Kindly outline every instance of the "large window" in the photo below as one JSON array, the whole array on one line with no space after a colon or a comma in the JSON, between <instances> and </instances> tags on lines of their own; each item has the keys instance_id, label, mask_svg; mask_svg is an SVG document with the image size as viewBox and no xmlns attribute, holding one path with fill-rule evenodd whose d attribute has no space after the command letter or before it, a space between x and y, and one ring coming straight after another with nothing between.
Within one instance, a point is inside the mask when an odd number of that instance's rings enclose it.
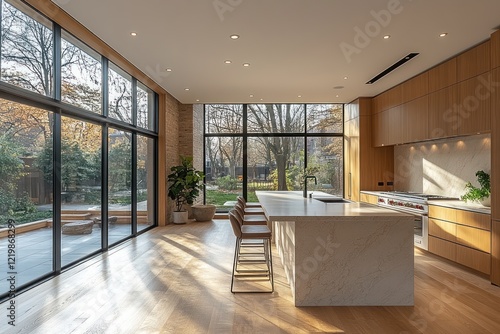
<instances>
[{"instance_id":1,"label":"large window","mask_svg":"<svg viewBox=\"0 0 500 334\"><path fill-rule=\"evenodd\" d=\"M52 22L40 15L15 1L6 1L2 1L1 34L1 80L22 88L48 96L53 96L54 79L53 42ZM23 11L18 9L19 6L23 8Z\"/></svg>"},{"instance_id":2,"label":"large window","mask_svg":"<svg viewBox=\"0 0 500 334\"><path fill-rule=\"evenodd\" d=\"M207 175L206 202L217 205L219 210L226 210L232 206L237 196L243 194L250 201L256 201L255 190L303 190L305 173L315 175L318 180L318 185L310 185L309 189L343 196L343 104L255 104L239 105L205 105L205 171Z\"/></svg>"},{"instance_id":3,"label":"large window","mask_svg":"<svg viewBox=\"0 0 500 334\"><path fill-rule=\"evenodd\" d=\"M53 230L49 228L53 222L53 162L52 158L54 114L46 110L6 100L0 98L0 251L5 257L2 261L0 277L0 293L4 293L9 290L7 276L9 272L17 272L16 285L20 286L52 272L53 268ZM15 240L15 270L9 269L7 265L7 232L9 220L14 220L16 231L27 225L34 229L29 233L17 233Z\"/></svg>"},{"instance_id":4,"label":"large window","mask_svg":"<svg viewBox=\"0 0 500 334\"><path fill-rule=\"evenodd\" d=\"M6 260L1 263L0 302L7 298L10 286L6 276L8 272L17 272L15 285L17 292L59 272L155 225L157 202L156 187L157 113L158 97L156 93L81 41L19 0L0 0L1 11L0 62L0 253L7 255L9 229L15 230L15 266L8 269ZM15 221L10 228L9 221Z\"/></svg>"}]
</instances>

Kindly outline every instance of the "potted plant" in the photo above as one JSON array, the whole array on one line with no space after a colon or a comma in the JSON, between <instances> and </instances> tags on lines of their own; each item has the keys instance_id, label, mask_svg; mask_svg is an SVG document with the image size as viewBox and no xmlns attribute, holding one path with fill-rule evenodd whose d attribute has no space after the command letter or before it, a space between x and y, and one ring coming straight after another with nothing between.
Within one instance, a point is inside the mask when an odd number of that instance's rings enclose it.
<instances>
[{"instance_id":1,"label":"potted plant","mask_svg":"<svg viewBox=\"0 0 500 334\"><path fill-rule=\"evenodd\" d=\"M476 172L476 175L480 188L473 186L470 181L466 183L465 188L467 192L459 198L467 203L468 200L473 201L478 201L483 205L489 207L490 205L490 175L482 170Z\"/></svg>"},{"instance_id":2,"label":"potted plant","mask_svg":"<svg viewBox=\"0 0 500 334\"><path fill-rule=\"evenodd\" d=\"M173 200L175 208L173 214L173 222L177 224L181 223L186 223L188 218L188 213L184 206L185 204L192 205L197 197L198 197L203 186L203 180L204 176L203 172L197 170L193 167L192 158L190 157L181 157L181 165L171 167L171 172L168 176L169 187L168 188L168 197Z\"/></svg>"}]
</instances>

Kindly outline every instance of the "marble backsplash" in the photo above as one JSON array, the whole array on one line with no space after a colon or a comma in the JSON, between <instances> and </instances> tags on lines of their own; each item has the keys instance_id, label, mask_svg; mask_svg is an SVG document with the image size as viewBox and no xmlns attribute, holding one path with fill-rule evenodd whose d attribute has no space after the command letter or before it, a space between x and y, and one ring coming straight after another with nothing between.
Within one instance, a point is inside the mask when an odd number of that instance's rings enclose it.
<instances>
[{"instance_id":1,"label":"marble backsplash","mask_svg":"<svg viewBox=\"0 0 500 334\"><path fill-rule=\"evenodd\" d=\"M491 168L491 143L490 134L485 135L479 135L404 145L395 146L394 156L395 162L395 190L420 192L455 197L459 197L464 194L464 187L467 181L471 181L474 185L478 186L475 174L477 170L483 170L490 174Z\"/></svg>"}]
</instances>

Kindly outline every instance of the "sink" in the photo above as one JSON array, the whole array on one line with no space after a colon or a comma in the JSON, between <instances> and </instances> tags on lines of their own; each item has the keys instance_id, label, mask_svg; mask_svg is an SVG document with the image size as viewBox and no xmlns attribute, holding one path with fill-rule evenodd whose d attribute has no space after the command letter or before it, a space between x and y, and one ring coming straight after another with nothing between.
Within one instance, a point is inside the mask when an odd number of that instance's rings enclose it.
<instances>
[{"instance_id":1,"label":"sink","mask_svg":"<svg viewBox=\"0 0 500 334\"><path fill-rule=\"evenodd\" d=\"M317 200L326 203L330 203L347 204L352 202L339 197L313 197L314 200Z\"/></svg>"}]
</instances>

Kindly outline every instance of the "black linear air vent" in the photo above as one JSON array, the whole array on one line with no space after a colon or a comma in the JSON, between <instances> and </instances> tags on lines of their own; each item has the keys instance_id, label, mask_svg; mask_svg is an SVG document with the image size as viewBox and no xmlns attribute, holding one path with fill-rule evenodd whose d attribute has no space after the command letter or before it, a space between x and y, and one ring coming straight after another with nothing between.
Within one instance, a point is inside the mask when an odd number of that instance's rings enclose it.
<instances>
[{"instance_id":1,"label":"black linear air vent","mask_svg":"<svg viewBox=\"0 0 500 334\"><path fill-rule=\"evenodd\" d=\"M418 53L410 53L397 62L380 73L366 83L367 84L372 84L374 83L391 72L404 64L418 55L420 54Z\"/></svg>"}]
</instances>

